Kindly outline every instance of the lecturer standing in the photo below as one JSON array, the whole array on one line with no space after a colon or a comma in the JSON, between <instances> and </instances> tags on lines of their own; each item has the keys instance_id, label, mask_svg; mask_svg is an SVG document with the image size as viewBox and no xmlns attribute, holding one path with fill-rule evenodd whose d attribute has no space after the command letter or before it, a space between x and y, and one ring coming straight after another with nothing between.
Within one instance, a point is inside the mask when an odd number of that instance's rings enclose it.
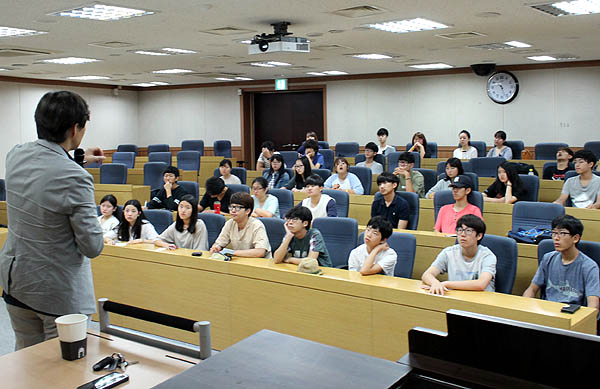
<instances>
[{"instance_id":1,"label":"lecturer standing","mask_svg":"<svg viewBox=\"0 0 600 389\"><path fill-rule=\"evenodd\" d=\"M35 112L38 140L16 146L7 154L6 165L7 209L9 230L6 242L0 254L0 284L16 338L16 351L57 336L54 320L57 316L74 313L91 314L95 312L95 302L90 259L99 255L103 247L102 229L96 218L96 209L92 176L71 158L68 151L78 148L85 133L89 112L87 104L78 94L62 91L46 93L39 102ZM103 159L101 148L93 148L84 153L87 162Z\"/></svg>"}]
</instances>

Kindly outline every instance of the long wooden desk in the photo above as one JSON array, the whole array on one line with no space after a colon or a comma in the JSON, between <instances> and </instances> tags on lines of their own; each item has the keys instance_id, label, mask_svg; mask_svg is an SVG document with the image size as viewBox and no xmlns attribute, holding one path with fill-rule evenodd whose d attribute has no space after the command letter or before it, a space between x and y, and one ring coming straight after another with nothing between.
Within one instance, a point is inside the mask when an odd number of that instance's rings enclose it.
<instances>
[{"instance_id":1,"label":"long wooden desk","mask_svg":"<svg viewBox=\"0 0 600 389\"><path fill-rule=\"evenodd\" d=\"M323 276L309 275L297 272L295 265L283 264L274 265L272 260L244 258L236 258L230 262L218 261L205 257L191 257L191 250L159 251L146 244L136 247L106 247L100 257L92 261L96 295L149 309L199 320L211 320L213 348L222 349L262 329L269 329L342 348L396 361L408 351L407 331L416 325L446 331L444 313L453 308L589 333L596 332L596 310L584 307L572 315L560 313L562 304L488 292L451 291L444 297L431 295L422 290L420 281L382 276L363 277L359 273L325 267ZM114 315L111 319L113 323L195 343L194 336L177 334L172 330L149 323L141 323Z\"/></svg>"},{"instance_id":2,"label":"long wooden desk","mask_svg":"<svg viewBox=\"0 0 600 389\"><path fill-rule=\"evenodd\" d=\"M119 205L123 205L127 201L131 199L138 199L143 205L145 201L150 201L150 186L134 185L126 184L122 185L110 184L94 184L95 190L95 201L98 205L102 197L108 194L113 194L117 199Z\"/></svg>"}]
</instances>

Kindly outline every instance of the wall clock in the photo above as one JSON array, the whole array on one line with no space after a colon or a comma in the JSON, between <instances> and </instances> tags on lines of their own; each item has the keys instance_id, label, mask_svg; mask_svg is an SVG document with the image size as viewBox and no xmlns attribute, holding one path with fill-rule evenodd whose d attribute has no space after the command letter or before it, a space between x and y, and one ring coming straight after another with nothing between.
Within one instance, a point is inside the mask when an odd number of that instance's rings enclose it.
<instances>
[{"instance_id":1,"label":"wall clock","mask_svg":"<svg viewBox=\"0 0 600 389\"><path fill-rule=\"evenodd\" d=\"M517 96L519 89L519 83L516 77L512 73L505 71L495 72L492 76L490 76L487 82L487 94L491 100L499 104L506 104L512 101Z\"/></svg>"}]
</instances>

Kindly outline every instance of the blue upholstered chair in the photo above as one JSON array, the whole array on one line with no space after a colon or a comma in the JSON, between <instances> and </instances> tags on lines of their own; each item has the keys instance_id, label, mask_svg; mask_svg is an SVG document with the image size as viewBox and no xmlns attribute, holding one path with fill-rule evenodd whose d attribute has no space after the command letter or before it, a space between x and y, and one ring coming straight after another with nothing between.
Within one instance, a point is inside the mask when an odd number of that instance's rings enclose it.
<instances>
[{"instance_id":1,"label":"blue upholstered chair","mask_svg":"<svg viewBox=\"0 0 600 389\"><path fill-rule=\"evenodd\" d=\"M262 217L257 218L262 222L265 227L271 248L271 252L273 253L277 250L281 243L286 233L284 225L285 221L279 218L270 217L270 218Z\"/></svg>"},{"instance_id":2,"label":"blue upholstered chair","mask_svg":"<svg viewBox=\"0 0 600 389\"><path fill-rule=\"evenodd\" d=\"M510 147L511 148L513 157L511 158L514 160L520 160L522 159L521 155L523 150L524 150L524 142L519 140L512 140L510 141L505 141L506 146Z\"/></svg>"},{"instance_id":3,"label":"blue upholstered chair","mask_svg":"<svg viewBox=\"0 0 600 389\"><path fill-rule=\"evenodd\" d=\"M418 194L411 192L398 191L397 194L404 199L408 203L409 207L409 217L407 225L407 229L412 230L417 230L419 219L420 204ZM378 200L382 196L380 192L376 192L374 196L374 200ZM396 226L393 227L396 228Z\"/></svg>"},{"instance_id":4,"label":"blue upholstered chair","mask_svg":"<svg viewBox=\"0 0 600 389\"><path fill-rule=\"evenodd\" d=\"M208 242L209 248L212 246L223 228L226 221L225 217L221 214L207 213L198 213L198 219L203 221L206 225L208 236Z\"/></svg>"},{"instance_id":5,"label":"blue upholstered chair","mask_svg":"<svg viewBox=\"0 0 600 389\"><path fill-rule=\"evenodd\" d=\"M407 233L393 232L391 236L387 240L388 245L397 253L397 261L394 270L394 276L396 277L411 278L412 276L416 251L416 239L414 235ZM357 243L357 247L364 243L364 232L362 232L359 237Z\"/></svg>"},{"instance_id":6,"label":"blue upholstered chair","mask_svg":"<svg viewBox=\"0 0 600 389\"><path fill-rule=\"evenodd\" d=\"M472 168L472 171L480 177L496 177L497 175L498 165L506 161L504 157L479 157L470 159L470 163Z\"/></svg>"},{"instance_id":7,"label":"blue upholstered chair","mask_svg":"<svg viewBox=\"0 0 600 389\"><path fill-rule=\"evenodd\" d=\"M6 201L6 188L5 179L0 179L0 201Z\"/></svg>"},{"instance_id":8,"label":"blue upholstered chair","mask_svg":"<svg viewBox=\"0 0 600 389\"><path fill-rule=\"evenodd\" d=\"M337 190L324 189L321 193L326 194L333 198L336 202L337 217L347 217L349 210L349 194L343 191Z\"/></svg>"},{"instance_id":9,"label":"blue upholstered chair","mask_svg":"<svg viewBox=\"0 0 600 389\"><path fill-rule=\"evenodd\" d=\"M335 156L338 157L353 157L357 154L359 153L359 144L356 142L338 142L335 146Z\"/></svg>"},{"instance_id":10,"label":"blue upholstered chair","mask_svg":"<svg viewBox=\"0 0 600 389\"><path fill-rule=\"evenodd\" d=\"M172 211L164 209L150 209L143 212L146 218L154 227L157 233L160 234L170 225L174 222Z\"/></svg>"},{"instance_id":11,"label":"blue upholstered chair","mask_svg":"<svg viewBox=\"0 0 600 389\"><path fill-rule=\"evenodd\" d=\"M490 249L495 255L497 259L495 281L495 291L500 293L511 294L515 279L516 279L518 252L517 245L514 239L500 236L486 234L480 244Z\"/></svg>"},{"instance_id":12,"label":"blue upholstered chair","mask_svg":"<svg viewBox=\"0 0 600 389\"><path fill-rule=\"evenodd\" d=\"M230 158L232 157L231 148L231 142L228 140L216 140L213 144L213 155L217 156L221 156L225 158Z\"/></svg>"},{"instance_id":13,"label":"blue upholstered chair","mask_svg":"<svg viewBox=\"0 0 600 389\"><path fill-rule=\"evenodd\" d=\"M463 172L463 175L470 177L473 184L475 192L476 191L479 189L479 184L478 177L475 173L471 172ZM438 176L438 181L443 179L446 178L446 174L444 173L443 173Z\"/></svg>"},{"instance_id":14,"label":"blue upholstered chair","mask_svg":"<svg viewBox=\"0 0 600 389\"><path fill-rule=\"evenodd\" d=\"M358 233L358 223L354 218L337 217L335 218L317 218L313 220L312 226L320 231L323 236L324 240L334 267L342 267L347 266L349 254L356 246L356 241Z\"/></svg>"},{"instance_id":15,"label":"blue upholstered chair","mask_svg":"<svg viewBox=\"0 0 600 389\"><path fill-rule=\"evenodd\" d=\"M437 180L437 176L435 171L431 169L419 168L415 168L412 170L420 172L423 176L424 177L424 181L425 193L426 193L436 184Z\"/></svg>"},{"instance_id":16,"label":"blue upholstered chair","mask_svg":"<svg viewBox=\"0 0 600 389\"><path fill-rule=\"evenodd\" d=\"M293 192L289 190L285 189L269 189L267 193L274 196L278 199L279 205L280 218L284 218L286 213L292 208L294 207L294 201Z\"/></svg>"},{"instance_id":17,"label":"blue upholstered chair","mask_svg":"<svg viewBox=\"0 0 600 389\"><path fill-rule=\"evenodd\" d=\"M250 193L250 189L247 185L243 184L228 184L227 187L231 190L232 194L234 193L241 192Z\"/></svg>"},{"instance_id":18,"label":"blue upholstered chair","mask_svg":"<svg viewBox=\"0 0 600 389\"><path fill-rule=\"evenodd\" d=\"M600 158L600 141L589 141L584 143L584 150L588 150L593 152L596 156L598 158Z\"/></svg>"},{"instance_id":19,"label":"blue upholstered chair","mask_svg":"<svg viewBox=\"0 0 600 389\"><path fill-rule=\"evenodd\" d=\"M372 173L370 168L353 166L350 166L348 170L351 173L355 174L359 179L363 187L364 192L362 193L365 195L371 195L372 177Z\"/></svg>"},{"instance_id":20,"label":"blue upholstered chair","mask_svg":"<svg viewBox=\"0 0 600 389\"><path fill-rule=\"evenodd\" d=\"M135 157L137 155L133 152L115 152L112 156L112 163L120 163L125 165L128 169L130 168L134 168L135 164Z\"/></svg>"},{"instance_id":21,"label":"blue upholstered chair","mask_svg":"<svg viewBox=\"0 0 600 389\"><path fill-rule=\"evenodd\" d=\"M329 143L326 141L318 141L319 148L320 150L325 149L329 149Z\"/></svg>"},{"instance_id":22,"label":"blue upholstered chair","mask_svg":"<svg viewBox=\"0 0 600 389\"><path fill-rule=\"evenodd\" d=\"M530 201L534 202L538 201L540 181L539 177L535 175L519 174L519 176L523 184L527 191L525 195L518 201Z\"/></svg>"},{"instance_id":23,"label":"blue upholstered chair","mask_svg":"<svg viewBox=\"0 0 600 389\"><path fill-rule=\"evenodd\" d=\"M149 162L144 164L144 185L151 187L151 191L157 189L161 188L164 184L163 176L164 172L168 165L163 162Z\"/></svg>"},{"instance_id":24,"label":"blue upholstered chair","mask_svg":"<svg viewBox=\"0 0 600 389\"><path fill-rule=\"evenodd\" d=\"M557 151L561 147L568 147L568 144L559 142L550 142L546 143L539 143L535 145L535 160L555 160Z\"/></svg>"},{"instance_id":25,"label":"blue upholstered chair","mask_svg":"<svg viewBox=\"0 0 600 389\"><path fill-rule=\"evenodd\" d=\"M295 151L281 151L279 152L282 157L283 157L285 165L286 168L290 168L290 169L294 166L296 161L298 158L298 153Z\"/></svg>"},{"instance_id":26,"label":"blue upholstered chair","mask_svg":"<svg viewBox=\"0 0 600 389\"><path fill-rule=\"evenodd\" d=\"M181 150L184 151L197 151L200 153L200 157L204 155L204 141L202 140L183 140L181 144Z\"/></svg>"},{"instance_id":27,"label":"blue upholstered chair","mask_svg":"<svg viewBox=\"0 0 600 389\"><path fill-rule=\"evenodd\" d=\"M103 164L102 161L99 161L95 162L89 162L85 164L85 168L100 168L102 165Z\"/></svg>"},{"instance_id":28,"label":"blue upholstered chair","mask_svg":"<svg viewBox=\"0 0 600 389\"><path fill-rule=\"evenodd\" d=\"M197 182L191 181L178 181L178 183L183 189L188 194L193 195L199 202L199 186Z\"/></svg>"},{"instance_id":29,"label":"blue upholstered chair","mask_svg":"<svg viewBox=\"0 0 600 389\"><path fill-rule=\"evenodd\" d=\"M331 176L331 171L327 169L313 169L311 173L316 174L320 176L324 181Z\"/></svg>"},{"instance_id":30,"label":"blue upholstered chair","mask_svg":"<svg viewBox=\"0 0 600 389\"><path fill-rule=\"evenodd\" d=\"M516 231L520 228L527 230L539 226L550 226L552 221L555 217L560 216L565 214L565 210L563 206L559 204L541 202L519 201L513 205L512 222L512 231Z\"/></svg>"},{"instance_id":31,"label":"blue upholstered chair","mask_svg":"<svg viewBox=\"0 0 600 389\"><path fill-rule=\"evenodd\" d=\"M470 141L471 146L475 147L477 150L478 157L485 157L487 154L486 149L487 147L485 142L483 141Z\"/></svg>"},{"instance_id":32,"label":"blue upholstered chair","mask_svg":"<svg viewBox=\"0 0 600 389\"><path fill-rule=\"evenodd\" d=\"M137 145L133 144L123 144L117 146L117 152L134 152L136 156L138 155L139 151L139 149Z\"/></svg>"},{"instance_id":33,"label":"blue upholstered chair","mask_svg":"<svg viewBox=\"0 0 600 389\"><path fill-rule=\"evenodd\" d=\"M438 191L434 197L434 220L436 220L440 209L445 205L450 204L454 204L455 202L452 192L452 190L441 190L443 191ZM468 202L478 207L483 215L484 201L481 192L476 191L472 191L468 196Z\"/></svg>"},{"instance_id":34,"label":"blue upholstered chair","mask_svg":"<svg viewBox=\"0 0 600 389\"><path fill-rule=\"evenodd\" d=\"M169 152L153 152L148 154L148 161L151 162L162 162L170 166L172 165L172 154Z\"/></svg>"},{"instance_id":35,"label":"blue upholstered chair","mask_svg":"<svg viewBox=\"0 0 600 389\"><path fill-rule=\"evenodd\" d=\"M179 151L177 154L177 165L178 169L183 170L199 172L200 167L201 156L200 152L193 150L188 150L184 151Z\"/></svg>"},{"instance_id":36,"label":"blue upholstered chair","mask_svg":"<svg viewBox=\"0 0 600 389\"><path fill-rule=\"evenodd\" d=\"M333 169L334 155L334 151L330 149L320 149L319 152L323 155L324 159L324 168L330 171Z\"/></svg>"},{"instance_id":37,"label":"blue upholstered chair","mask_svg":"<svg viewBox=\"0 0 600 389\"><path fill-rule=\"evenodd\" d=\"M153 145L148 145L147 150L148 155L150 155L150 153L157 152L169 152L170 150L170 148L168 144L151 144Z\"/></svg>"},{"instance_id":38,"label":"blue upholstered chair","mask_svg":"<svg viewBox=\"0 0 600 389\"><path fill-rule=\"evenodd\" d=\"M126 184L127 180L127 168L125 164L119 163L111 163L109 164L103 164L100 168L100 184Z\"/></svg>"}]
</instances>

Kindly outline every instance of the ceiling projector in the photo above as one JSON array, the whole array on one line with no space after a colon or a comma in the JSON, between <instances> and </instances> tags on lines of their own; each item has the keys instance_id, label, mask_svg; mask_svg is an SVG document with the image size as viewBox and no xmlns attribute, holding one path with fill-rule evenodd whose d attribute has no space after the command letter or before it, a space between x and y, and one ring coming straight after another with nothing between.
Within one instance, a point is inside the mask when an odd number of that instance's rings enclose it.
<instances>
[{"instance_id":1,"label":"ceiling projector","mask_svg":"<svg viewBox=\"0 0 600 389\"><path fill-rule=\"evenodd\" d=\"M306 38L296 37L289 37L292 33L287 31L287 27L291 24L288 22L271 23L274 29L274 34L269 34L263 33L254 37L251 42L248 48L248 54L255 54L279 52L287 52L310 53L310 43Z\"/></svg>"}]
</instances>

